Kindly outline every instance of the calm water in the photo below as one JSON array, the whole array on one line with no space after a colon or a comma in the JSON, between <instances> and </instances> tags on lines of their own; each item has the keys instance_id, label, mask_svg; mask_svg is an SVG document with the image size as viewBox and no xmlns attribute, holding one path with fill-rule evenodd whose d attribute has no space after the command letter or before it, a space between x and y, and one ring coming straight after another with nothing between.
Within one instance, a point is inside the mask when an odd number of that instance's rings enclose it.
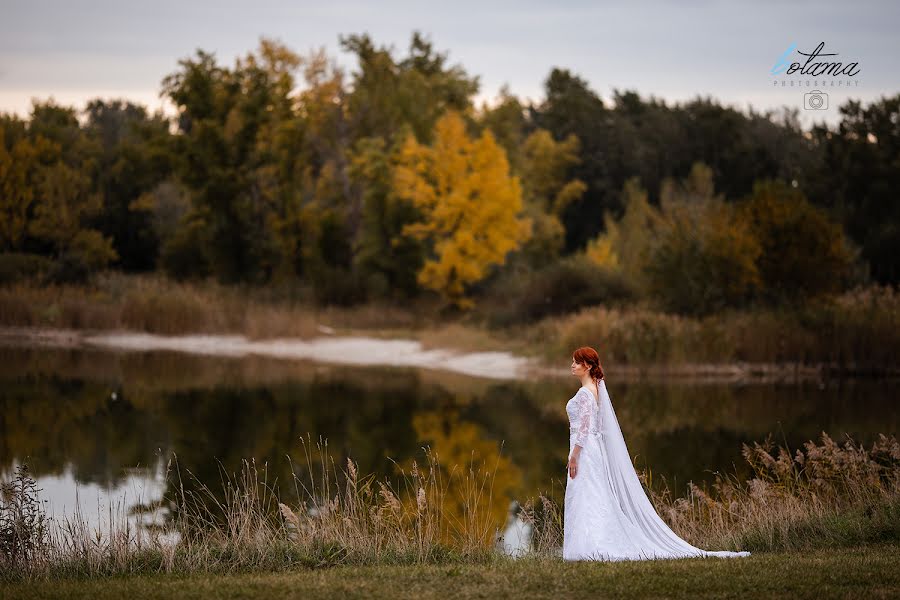
<instances>
[{"instance_id":1,"label":"calm water","mask_svg":"<svg viewBox=\"0 0 900 600\"><path fill-rule=\"evenodd\" d=\"M315 441L327 439L327 451L339 473L351 456L362 472L398 480L398 465L408 468L414 458L423 464L425 446L434 450L443 466L466 465L472 460L497 468L492 509L502 516L513 498L523 501L542 492L562 502L569 431L564 406L581 383L574 379L501 382L415 369L336 366L269 359L208 358L176 353L124 353L84 350L0 348L0 475L9 480L16 464L27 460L55 516L73 512L76 494L88 519L119 505L150 504L168 492L164 470L174 452L180 467L214 490L221 490L222 472L239 473L242 459L254 459L290 504L296 497L292 471L304 476L307 458L301 438L312 440L313 465L322 459ZM714 471L746 473L740 444L763 440L769 434L794 449L826 432L840 442L846 434L869 446L879 432L896 435L900 418L897 381L862 381L776 385L645 384L616 382L614 369L608 369L607 386L629 449L638 468L651 467L654 479L663 476L678 495L683 495L687 481L712 482Z\"/></svg>"}]
</instances>

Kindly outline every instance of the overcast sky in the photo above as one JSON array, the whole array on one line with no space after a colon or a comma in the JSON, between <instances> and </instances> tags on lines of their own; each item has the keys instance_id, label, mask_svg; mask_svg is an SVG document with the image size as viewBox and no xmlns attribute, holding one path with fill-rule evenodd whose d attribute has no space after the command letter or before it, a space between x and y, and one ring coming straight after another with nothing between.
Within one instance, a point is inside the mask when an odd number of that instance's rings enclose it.
<instances>
[{"instance_id":1,"label":"overcast sky","mask_svg":"<svg viewBox=\"0 0 900 600\"><path fill-rule=\"evenodd\" d=\"M320 46L350 71L356 63L339 49L338 34L369 32L377 45L394 45L396 58L405 55L413 29L422 31L453 64L460 63L470 75L479 75L481 88L476 102L493 101L504 82L520 98L543 98L543 83L552 67L565 67L584 78L601 97L609 99L614 89L638 91L644 98L653 95L670 103L708 95L745 110L751 105L758 110L786 106L799 108L805 126L814 120L838 121L837 107L849 97L867 101L900 92L900 1L853 2L826 0L788 3L756 0L742 4L711 0L592 2L558 0L550 1L474 2L303 1L157 0L153 2L52 0L0 0L0 111L28 115L32 96L82 108L91 98L129 98L153 109L172 110L158 95L162 78L177 69L177 60L193 55L198 47L215 53L221 65L233 66L235 57L257 49L260 36L276 37L301 55ZM806 80L806 76L772 76L769 69L794 42L798 51L811 52L824 41L824 51L839 54L822 60L859 63L854 87L816 87L828 95L829 110L803 110L805 88L774 87L773 79ZM795 51L790 60L802 59Z\"/></svg>"}]
</instances>

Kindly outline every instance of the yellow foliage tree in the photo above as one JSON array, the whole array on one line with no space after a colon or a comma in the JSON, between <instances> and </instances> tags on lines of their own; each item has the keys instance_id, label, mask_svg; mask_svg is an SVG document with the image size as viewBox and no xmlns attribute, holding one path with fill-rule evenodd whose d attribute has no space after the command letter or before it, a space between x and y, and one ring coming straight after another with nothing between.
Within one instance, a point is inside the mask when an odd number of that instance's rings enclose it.
<instances>
[{"instance_id":1,"label":"yellow foliage tree","mask_svg":"<svg viewBox=\"0 0 900 600\"><path fill-rule=\"evenodd\" d=\"M405 225L401 235L429 241L436 256L427 258L417 277L418 283L424 287L437 291L447 300L464 309L470 308L475 304L466 295L465 285L479 281L485 277L490 266L505 263L507 253L517 248L532 235L531 219L518 217L523 206L521 185L517 177L510 175L509 166L505 153L487 129L477 141L468 137L462 117L455 111L449 111L436 122L434 141L431 146L420 145L411 134L407 137L400 151L394 174L394 187L397 195L412 202L422 215L422 221Z\"/></svg>"}]
</instances>

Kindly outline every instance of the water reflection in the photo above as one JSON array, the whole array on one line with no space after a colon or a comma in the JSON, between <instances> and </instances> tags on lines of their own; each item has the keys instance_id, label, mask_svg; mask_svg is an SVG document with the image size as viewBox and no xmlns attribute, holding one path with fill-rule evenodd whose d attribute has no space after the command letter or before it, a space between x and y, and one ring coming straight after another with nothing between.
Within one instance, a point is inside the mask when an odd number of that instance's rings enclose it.
<instances>
[{"instance_id":1,"label":"water reflection","mask_svg":"<svg viewBox=\"0 0 900 600\"><path fill-rule=\"evenodd\" d=\"M181 467L216 491L222 472L240 472L242 459L251 458L268 469L270 481L288 503L297 503L292 466L308 464L300 439L308 434L327 441L329 455L338 466L351 456L362 473L394 479L415 460L424 465L426 447L436 452L442 468L480 464L496 470L490 511L495 523L507 523L504 543L515 553L525 544L524 524L510 516L510 502L544 495L560 503L564 492L568 431L564 406L579 384L573 380L499 381L404 368L361 368L259 358L228 359L169 353L122 354L88 350L0 348L0 474L9 479L17 463L26 460L57 512L72 506L75 487L88 503L145 502L169 491L159 466L175 453ZM896 382L877 381L784 385L674 385L617 383L610 364L608 386L626 442L638 468L651 467L654 478L663 477L679 495L688 481L712 481L714 471L742 471L741 444L775 433L776 441L794 448L824 431L839 441L847 434L867 445L881 433L897 433ZM464 508L457 503L443 508L458 517ZM313 468L325 460L312 454ZM133 489L140 482L144 499Z\"/></svg>"}]
</instances>

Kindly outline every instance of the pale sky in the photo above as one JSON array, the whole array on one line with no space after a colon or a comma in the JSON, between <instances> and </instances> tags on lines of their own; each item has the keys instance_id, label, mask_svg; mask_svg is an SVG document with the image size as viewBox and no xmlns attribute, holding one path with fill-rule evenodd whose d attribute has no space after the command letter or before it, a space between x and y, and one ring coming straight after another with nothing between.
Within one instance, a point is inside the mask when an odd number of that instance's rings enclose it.
<instances>
[{"instance_id":1,"label":"pale sky","mask_svg":"<svg viewBox=\"0 0 900 600\"><path fill-rule=\"evenodd\" d=\"M837 107L849 97L868 101L900 92L900 70L895 66L900 55L900 2L820 0L788 3L763 0L741 3L710 0L625 1L609 2L519 0L508 2L413 2L331 0L323 2L256 0L252 2L167 0L137 3L120 0L0 0L0 111L28 115L32 96L82 108L90 98L126 98L171 113L173 108L158 97L161 79L178 68L177 60L194 55L198 47L214 53L222 65L233 67L234 59L256 49L261 35L278 39L300 54L322 47L349 71L356 66L352 57L339 51L338 34L369 33L377 45L393 45L397 59L405 55L413 30L420 30L452 64L461 64L470 75L478 75L481 86L476 102L493 101L504 82L520 98L542 99L544 82L552 67L566 67L589 82L594 91L607 101L615 90L636 90L645 98L652 95L671 103L707 95L740 109L799 108L804 125L823 120L838 121ZM814 86L828 95L828 110L804 110L804 94L815 88L772 86L777 77L800 81L814 78L798 75L772 76L769 69L793 43L799 51L811 52L823 41L824 51L838 54L821 60L859 63L852 88ZM806 60L795 52L791 60Z\"/></svg>"}]
</instances>

